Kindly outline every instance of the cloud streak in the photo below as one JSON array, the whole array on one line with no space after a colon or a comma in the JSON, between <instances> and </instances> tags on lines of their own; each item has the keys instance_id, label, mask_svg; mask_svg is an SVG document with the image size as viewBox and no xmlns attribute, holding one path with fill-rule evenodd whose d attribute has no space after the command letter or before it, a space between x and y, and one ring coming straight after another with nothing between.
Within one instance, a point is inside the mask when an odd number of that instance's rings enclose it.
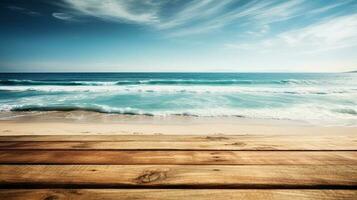
<instances>
[{"instance_id":1,"label":"cloud streak","mask_svg":"<svg viewBox=\"0 0 357 200\"><path fill-rule=\"evenodd\" d=\"M57 19L65 21L71 21L69 22L78 21L74 18L75 17L67 13L55 12L56 13L52 13L52 16Z\"/></svg>"},{"instance_id":2,"label":"cloud streak","mask_svg":"<svg viewBox=\"0 0 357 200\"><path fill-rule=\"evenodd\" d=\"M160 31L171 37L179 37L195 35L219 30L224 31L226 27L233 26L237 35L249 37L250 40L239 39L225 44L225 47L242 50L279 51L296 50L303 53L329 50L353 46L357 45L357 12L348 13L330 12L337 8L348 5L356 7L355 1L331 2L320 5L307 0L291 0L287 1L271 0L253 0L249 1L227 0L206 0L176 1L180 6L169 12L165 12L171 1L147 0L63 0L65 7L76 15L84 17L91 16L103 20L108 20L120 23L131 23L140 24ZM52 13L55 18L68 21L73 20L73 16L65 13ZM277 30L275 24L292 22L293 26L285 30ZM304 23L297 25L299 20L305 18Z\"/></svg>"},{"instance_id":3,"label":"cloud streak","mask_svg":"<svg viewBox=\"0 0 357 200\"><path fill-rule=\"evenodd\" d=\"M248 43L239 43L235 44L229 43L225 45L226 47L241 50L249 50L265 52L273 51L284 52L294 51L296 53L313 53L357 46L357 14L353 14L351 15L341 16L325 20L299 29L286 31L270 38Z\"/></svg>"},{"instance_id":4,"label":"cloud streak","mask_svg":"<svg viewBox=\"0 0 357 200\"><path fill-rule=\"evenodd\" d=\"M288 1L270 0L253 0L249 1L229 0L223 0L219 1L213 0L193 0L189 1L185 0L171 1L147 0L63 0L64 7L70 10L80 17L91 16L99 19L122 23L131 23L140 24L164 31L173 36L183 36L202 33L223 28L227 26L234 25L243 27L248 31L252 32L255 30L262 35L262 29L266 29L272 24L289 20L308 15L312 16L327 12L345 4L351 3L351 1L346 1L334 3L326 3L325 7L320 4L314 4L310 1L304 0L292 0ZM172 2L178 2L181 6L169 12L166 11Z\"/></svg>"},{"instance_id":5,"label":"cloud streak","mask_svg":"<svg viewBox=\"0 0 357 200\"><path fill-rule=\"evenodd\" d=\"M17 6L12 5L10 6L6 7L10 10L24 14L32 16L38 16L42 15L38 12L33 11L29 9Z\"/></svg>"},{"instance_id":6,"label":"cloud streak","mask_svg":"<svg viewBox=\"0 0 357 200\"><path fill-rule=\"evenodd\" d=\"M157 5L153 1L127 0L64 0L65 6L70 9L75 11L78 15L95 17L103 20L107 20L120 22L125 23L136 23L151 24L157 22L158 18L157 13Z\"/></svg>"},{"instance_id":7,"label":"cloud streak","mask_svg":"<svg viewBox=\"0 0 357 200\"><path fill-rule=\"evenodd\" d=\"M343 65L352 68L357 61L354 53L357 49L357 0L334 1L330 0L214 0L68 0L48 1L42 0L37 2L24 1L5 5L2 14L5 21L3 31L4 55L11 61L31 57L27 62L37 60L44 63L43 59L47 55L50 60L67 60L90 65L92 60L102 59L111 63L120 63L124 66L131 66L135 69L144 69L145 67L164 68L170 66L204 69L222 67L234 69L248 68L263 69L270 68L281 69L306 67L307 70L319 65L322 70L329 67L337 69ZM23 32L13 29L15 26L33 29L34 31ZM39 33L49 33L51 37L38 37ZM44 65L56 67L57 63L49 62ZM21 37L19 40L9 40L8 37ZM4 51L9 45L12 51ZM30 37L22 37L24 33ZM39 15L43 17L30 17Z\"/></svg>"}]
</instances>

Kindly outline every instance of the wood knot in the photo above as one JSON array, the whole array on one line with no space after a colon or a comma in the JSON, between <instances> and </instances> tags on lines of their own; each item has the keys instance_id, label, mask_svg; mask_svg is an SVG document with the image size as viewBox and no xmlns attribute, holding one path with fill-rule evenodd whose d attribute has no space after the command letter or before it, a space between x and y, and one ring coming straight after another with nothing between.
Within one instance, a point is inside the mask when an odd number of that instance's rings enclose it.
<instances>
[{"instance_id":1,"label":"wood knot","mask_svg":"<svg viewBox=\"0 0 357 200\"><path fill-rule=\"evenodd\" d=\"M150 170L145 170L142 175L141 175L135 179L138 183L151 183L157 181L163 180L167 178L167 171L163 170L160 170L152 169Z\"/></svg>"},{"instance_id":2,"label":"wood knot","mask_svg":"<svg viewBox=\"0 0 357 200\"><path fill-rule=\"evenodd\" d=\"M228 140L229 138L221 136L207 136L204 138L210 140L215 141Z\"/></svg>"},{"instance_id":3,"label":"wood knot","mask_svg":"<svg viewBox=\"0 0 357 200\"><path fill-rule=\"evenodd\" d=\"M229 144L225 144L227 145L240 146L245 146L246 144L242 142L236 142Z\"/></svg>"}]
</instances>

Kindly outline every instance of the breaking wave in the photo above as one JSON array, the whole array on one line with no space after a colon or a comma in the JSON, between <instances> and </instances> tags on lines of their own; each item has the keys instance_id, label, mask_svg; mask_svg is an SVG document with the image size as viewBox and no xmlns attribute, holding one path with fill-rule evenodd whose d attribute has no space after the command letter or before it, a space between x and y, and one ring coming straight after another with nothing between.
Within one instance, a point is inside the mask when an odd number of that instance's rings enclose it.
<instances>
[{"instance_id":1,"label":"breaking wave","mask_svg":"<svg viewBox=\"0 0 357 200\"><path fill-rule=\"evenodd\" d=\"M0 86L43 86L47 85L62 86L94 86L117 85L252 85L259 84L257 85L266 84L270 84L277 85L282 84L282 85L286 84L303 85L312 85L318 82L311 80L296 80L292 79L282 80L225 80L187 80L181 79L171 80L161 79L163 80L158 79L142 80L131 80L109 81L108 82L102 81L54 81L24 80L11 79L7 80L0 80Z\"/></svg>"},{"instance_id":2,"label":"breaking wave","mask_svg":"<svg viewBox=\"0 0 357 200\"><path fill-rule=\"evenodd\" d=\"M35 112L58 111L85 111L114 114L163 116L168 115L206 116L229 116L249 118L301 120L311 122L317 122L321 121L325 124L340 124L357 125L357 84L355 75L347 74L200 74L182 74L149 73L145 74L18 74L12 75L0 74L0 112L24 112L31 111Z\"/></svg>"}]
</instances>

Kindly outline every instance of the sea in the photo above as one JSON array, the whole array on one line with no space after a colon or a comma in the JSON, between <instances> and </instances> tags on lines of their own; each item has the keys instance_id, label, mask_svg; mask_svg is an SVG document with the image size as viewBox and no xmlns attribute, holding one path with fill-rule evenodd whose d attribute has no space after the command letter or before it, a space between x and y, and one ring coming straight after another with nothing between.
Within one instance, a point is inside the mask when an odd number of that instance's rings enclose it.
<instances>
[{"instance_id":1,"label":"sea","mask_svg":"<svg viewBox=\"0 0 357 200\"><path fill-rule=\"evenodd\" d=\"M357 73L0 73L0 112L23 112L74 111L79 110L112 114L127 115L167 116L176 115L199 117L235 117L257 119L289 120L306 122L311 124L326 125L357 126Z\"/></svg>"}]
</instances>

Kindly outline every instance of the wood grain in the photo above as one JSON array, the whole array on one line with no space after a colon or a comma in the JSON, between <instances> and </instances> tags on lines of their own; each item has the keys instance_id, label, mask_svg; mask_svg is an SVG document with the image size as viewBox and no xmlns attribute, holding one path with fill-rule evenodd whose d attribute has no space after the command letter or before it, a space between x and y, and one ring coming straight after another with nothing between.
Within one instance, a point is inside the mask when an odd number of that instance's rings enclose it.
<instances>
[{"instance_id":1,"label":"wood grain","mask_svg":"<svg viewBox=\"0 0 357 200\"><path fill-rule=\"evenodd\" d=\"M244 134L236 135L40 135L6 136L0 136L0 141L7 141L5 142L14 141L88 141L115 142L138 142L142 141L147 142L154 142L158 141L163 142L200 142L223 141L227 141L238 142L241 140L253 141L258 140L270 140L287 141L285 140L294 141L308 141L312 140L325 141L344 140L345 141L350 140L357 137L355 134L341 134L337 135L325 134L324 135L318 134L314 135L310 134L308 135L302 133L298 135L287 134L281 135L266 135L262 134L260 135Z\"/></svg>"},{"instance_id":2,"label":"wood grain","mask_svg":"<svg viewBox=\"0 0 357 200\"><path fill-rule=\"evenodd\" d=\"M79 187L112 188L135 187L158 188L234 188L258 189L263 188L291 189L304 188L309 189L332 188L353 188L357 187L357 165L244 165L231 166L211 165L206 166L188 165L0 165L0 186L5 187L22 187L26 186L47 188L56 187Z\"/></svg>"},{"instance_id":3,"label":"wood grain","mask_svg":"<svg viewBox=\"0 0 357 200\"><path fill-rule=\"evenodd\" d=\"M68 136L13 136L0 137L0 189L0 199L7 199L11 200L24 199L28 200L39 199L43 200L80 199L86 200L99 199L107 200L116 199L155 199L159 200L194 199L206 200L255 199L279 200L292 199L357 199L357 140L355 135L329 135L266 135L192 136L186 135L174 136L162 135L150 136L146 135Z\"/></svg>"},{"instance_id":4,"label":"wood grain","mask_svg":"<svg viewBox=\"0 0 357 200\"><path fill-rule=\"evenodd\" d=\"M254 135L221 135L201 136L179 135L107 135L100 136L96 135L79 136L77 135L68 136L56 135L58 136L4 136L0 137L0 149L18 149L29 150L33 149L52 150L62 150L66 149L73 150L82 149L87 150L91 149L106 150L110 149L121 150L151 150L155 149L162 150L357 150L357 136L345 135Z\"/></svg>"},{"instance_id":5,"label":"wood grain","mask_svg":"<svg viewBox=\"0 0 357 200\"><path fill-rule=\"evenodd\" d=\"M95 200L99 199L104 200L123 200L144 199L167 200L181 200L185 199L206 200L254 200L258 199L271 200L308 200L312 199L319 200L334 200L338 199L343 200L349 200L357 198L357 190L236 190L232 189L226 190L179 190L181 189L170 190L150 189L152 190L134 189L67 189L43 189L25 190L21 189L9 190L0 190L0 199L13 200L66 200L70 199L83 200Z\"/></svg>"},{"instance_id":6,"label":"wood grain","mask_svg":"<svg viewBox=\"0 0 357 200\"><path fill-rule=\"evenodd\" d=\"M88 151L84 150L78 151L44 151L40 150L18 151L14 150L8 151L4 150L0 150L0 164L85 164L108 165L141 165L145 164L156 165L241 165L293 165L339 165L343 164L348 165L357 165L357 152L351 151L262 151L98 151Z\"/></svg>"},{"instance_id":7,"label":"wood grain","mask_svg":"<svg viewBox=\"0 0 357 200\"><path fill-rule=\"evenodd\" d=\"M88 141L66 142L56 142L52 141L44 142L26 141L18 142L0 142L0 150L8 150L12 149L21 150L63 150L67 149L72 150L76 150L80 149L84 150L88 150L92 149L97 150L357 150L357 142L353 140L344 141L344 140L327 141L321 140L298 141L290 140L283 141L279 140L260 140L242 140L234 142L228 141L194 142L181 142L173 141L169 142L165 141L134 141L100 142Z\"/></svg>"}]
</instances>

